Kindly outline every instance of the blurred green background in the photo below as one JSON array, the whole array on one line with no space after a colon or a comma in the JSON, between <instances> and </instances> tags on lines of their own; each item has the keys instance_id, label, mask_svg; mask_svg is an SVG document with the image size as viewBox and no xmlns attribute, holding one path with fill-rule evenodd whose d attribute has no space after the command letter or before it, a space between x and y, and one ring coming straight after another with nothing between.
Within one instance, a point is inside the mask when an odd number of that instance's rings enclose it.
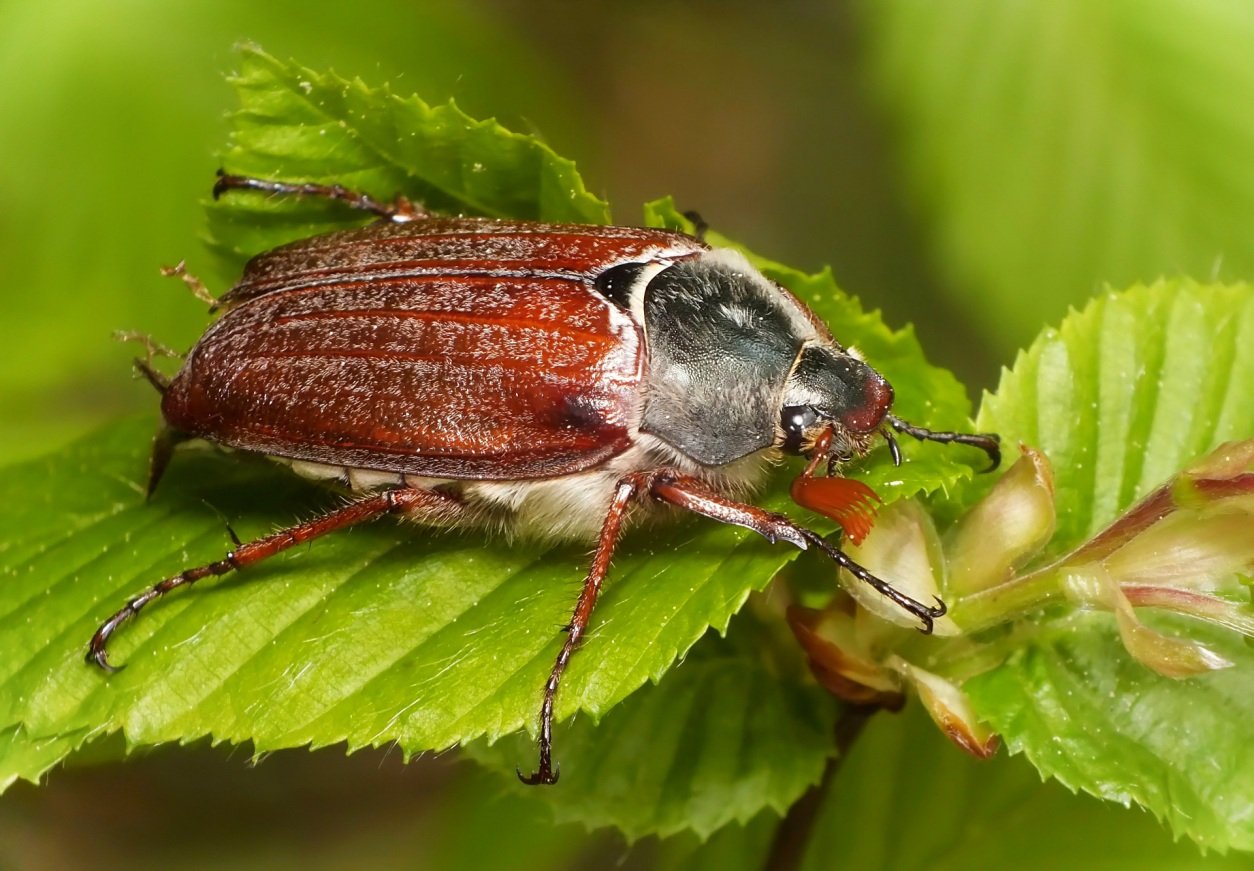
<instances>
[{"instance_id":1,"label":"blurred green background","mask_svg":"<svg viewBox=\"0 0 1254 871\"><path fill-rule=\"evenodd\" d=\"M182 258L218 292L231 283L201 247L202 213L234 98L222 75L233 68L232 44L253 39L275 56L419 93L430 102L453 96L468 112L541 134L559 153L577 160L591 189L609 198L619 223L639 221L639 202L666 194L763 254L810 271L830 262L841 285L898 324L913 322L935 361L955 370L973 392L992 386L1017 349L1099 288L1175 274L1222 279L1254 276L1254 7L1240 0L1060 0L1056 2L841 2L577 4L491 0L453 3L167 2L148 0L0 2L0 321L9 331L0 367L0 463L48 452L110 418L155 406L151 390L129 378L130 350L109 338L114 329L140 330L182 350L206 324L203 307L157 269ZM384 755L291 754L244 772L245 752L165 751L138 765L54 773L46 789L18 786L0 801L0 867L172 867L222 867L350 866L434 862L431 843L468 863L591 865L627 850L615 837L549 831L525 802L487 802L496 788L445 760L403 768ZM215 837L190 837L201 817L213 817ZM626 860L649 865L660 855L653 845ZM512 821L490 845L474 833ZM325 808L352 803L343 817Z\"/></svg>"}]
</instances>

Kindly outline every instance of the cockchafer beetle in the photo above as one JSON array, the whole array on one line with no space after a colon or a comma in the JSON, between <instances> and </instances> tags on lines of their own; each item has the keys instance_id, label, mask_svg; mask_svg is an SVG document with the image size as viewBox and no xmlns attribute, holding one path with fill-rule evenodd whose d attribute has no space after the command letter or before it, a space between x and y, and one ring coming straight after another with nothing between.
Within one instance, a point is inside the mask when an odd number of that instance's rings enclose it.
<instances>
[{"instance_id":1,"label":"cockchafer beetle","mask_svg":"<svg viewBox=\"0 0 1254 871\"><path fill-rule=\"evenodd\" d=\"M149 486L152 493L178 441L195 438L280 459L305 476L339 480L365 495L320 517L238 546L221 560L169 577L133 599L100 626L90 642L87 660L111 671L106 645L117 627L172 589L248 566L326 533L390 513L433 526L480 525L597 542L594 555L541 700L538 770L525 783L555 783L551 725L558 685L588 623L629 510L661 502L807 549L811 546L918 618L925 633L946 608L915 601L853 561L837 547L787 518L740 501L760 478L766 460L782 452L810 459L792 489L794 501L835 518L855 541L869 530L875 493L859 482L831 476L837 464L866 452L878 433L901 462L893 430L921 439L973 445L1000 462L996 435L929 431L889 414L894 391L883 377L841 344L801 301L763 275L735 250L711 248L699 237L661 230L437 216L401 198L387 204L337 186L275 182L219 173L213 196L237 189L336 199L383 219L364 228L332 232L287 244L252 259L237 285L216 302L223 315L209 327L172 380L137 360L162 397L165 427L155 441Z\"/></svg>"}]
</instances>

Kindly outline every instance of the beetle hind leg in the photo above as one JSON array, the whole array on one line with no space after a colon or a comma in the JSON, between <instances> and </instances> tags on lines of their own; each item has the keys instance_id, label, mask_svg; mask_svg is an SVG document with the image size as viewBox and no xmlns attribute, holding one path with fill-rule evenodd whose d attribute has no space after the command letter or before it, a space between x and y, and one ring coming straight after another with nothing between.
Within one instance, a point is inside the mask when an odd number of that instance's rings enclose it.
<instances>
[{"instance_id":1,"label":"beetle hind leg","mask_svg":"<svg viewBox=\"0 0 1254 871\"><path fill-rule=\"evenodd\" d=\"M109 672L117 670L108 659L107 648L110 639L121 625L138 615L143 608L175 589L193 584L207 577L218 576L253 565L292 547L331 532L374 519L385 514L402 514L434 522L452 519L463 510L462 502L451 496L421 488L399 488L381 492L355 501L310 520L238 546L221 560L185 570L156 584L130 600L99 627L89 642L86 660Z\"/></svg>"},{"instance_id":2,"label":"beetle hind leg","mask_svg":"<svg viewBox=\"0 0 1254 871\"><path fill-rule=\"evenodd\" d=\"M168 466L175 447L189 437L168 426L163 426L154 437L150 460L145 496L150 499L153 495Z\"/></svg>"},{"instance_id":3,"label":"beetle hind leg","mask_svg":"<svg viewBox=\"0 0 1254 871\"><path fill-rule=\"evenodd\" d=\"M229 174L220 168L212 192L213 199L219 199L223 193L232 190L254 190L277 195L309 196L340 201L355 209L368 212L389 221L401 223L420 219L429 216L425 210L401 195L390 203L381 202L366 194L353 191L337 184L325 185L310 183L289 183Z\"/></svg>"}]
</instances>

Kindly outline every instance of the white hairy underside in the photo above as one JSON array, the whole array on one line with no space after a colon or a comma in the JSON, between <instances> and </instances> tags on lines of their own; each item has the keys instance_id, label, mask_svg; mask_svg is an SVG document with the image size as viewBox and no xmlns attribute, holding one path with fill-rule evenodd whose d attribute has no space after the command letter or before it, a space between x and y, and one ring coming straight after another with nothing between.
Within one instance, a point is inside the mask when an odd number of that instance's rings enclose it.
<instances>
[{"instance_id":1,"label":"white hairy underside","mask_svg":"<svg viewBox=\"0 0 1254 871\"><path fill-rule=\"evenodd\" d=\"M510 481L487 481L432 478L363 469L346 468L275 457L304 477L341 483L360 493L400 486L435 488L458 494L467 506L466 524L493 528L509 536L562 540L596 540L609 507L618 481L629 472L670 468L694 475L718 493L734 498L745 498L759 484L773 452L767 450L717 468L699 466L660 440L638 433L635 446L594 469L553 478ZM645 496L632 508L631 516L637 517L655 510L656 504Z\"/></svg>"}]
</instances>

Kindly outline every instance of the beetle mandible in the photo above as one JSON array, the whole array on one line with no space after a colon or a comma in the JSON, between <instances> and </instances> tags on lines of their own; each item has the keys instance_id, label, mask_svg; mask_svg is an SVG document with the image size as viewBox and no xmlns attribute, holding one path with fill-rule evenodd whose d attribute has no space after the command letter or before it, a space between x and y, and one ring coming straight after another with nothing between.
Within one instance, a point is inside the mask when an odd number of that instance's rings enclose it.
<instances>
[{"instance_id":1,"label":"beetle mandible","mask_svg":"<svg viewBox=\"0 0 1254 871\"><path fill-rule=\"evenodd\" d=\"M675 506L806 549L812 547L919 619L925 633L945 611L944 603L923 604L898 591L810 529L742 501L760 479L768 460L782 453L809 458L792 489L794 501L835 518L856 542L869 530L875 494L860 482L830 476L842 461L865 454L880 435L901 462L893 430L921 439L972 445L1001 460L996 435L931 431L892 416L893 391L887 380L839 342L801 300L766 278L735 250L710 248L699 236L661 230L438 216L400 198L388 204L338 186L268 181L219 172L214 198L234 189L337 199L382 219L363 228L326 233L276 248L250 260L240 281L214 305L224 313L204 333L173 380L136 361L161 394L165 426L155 441L149 483L152 493L178 441L195 438L280 459L304 476L342 481L363 495L341 508L237 547L217 562L185 570L131 599L95 632L86 659L110 671L106 644L119 626L172 589L248 566L326 533L390 513L433 526L480 525L597 542L592 561L541 699L538 768L526 783L555 783L551 723L561 677L583 636L629 511L659 504Z\"/></svg>"}]
</instances>

